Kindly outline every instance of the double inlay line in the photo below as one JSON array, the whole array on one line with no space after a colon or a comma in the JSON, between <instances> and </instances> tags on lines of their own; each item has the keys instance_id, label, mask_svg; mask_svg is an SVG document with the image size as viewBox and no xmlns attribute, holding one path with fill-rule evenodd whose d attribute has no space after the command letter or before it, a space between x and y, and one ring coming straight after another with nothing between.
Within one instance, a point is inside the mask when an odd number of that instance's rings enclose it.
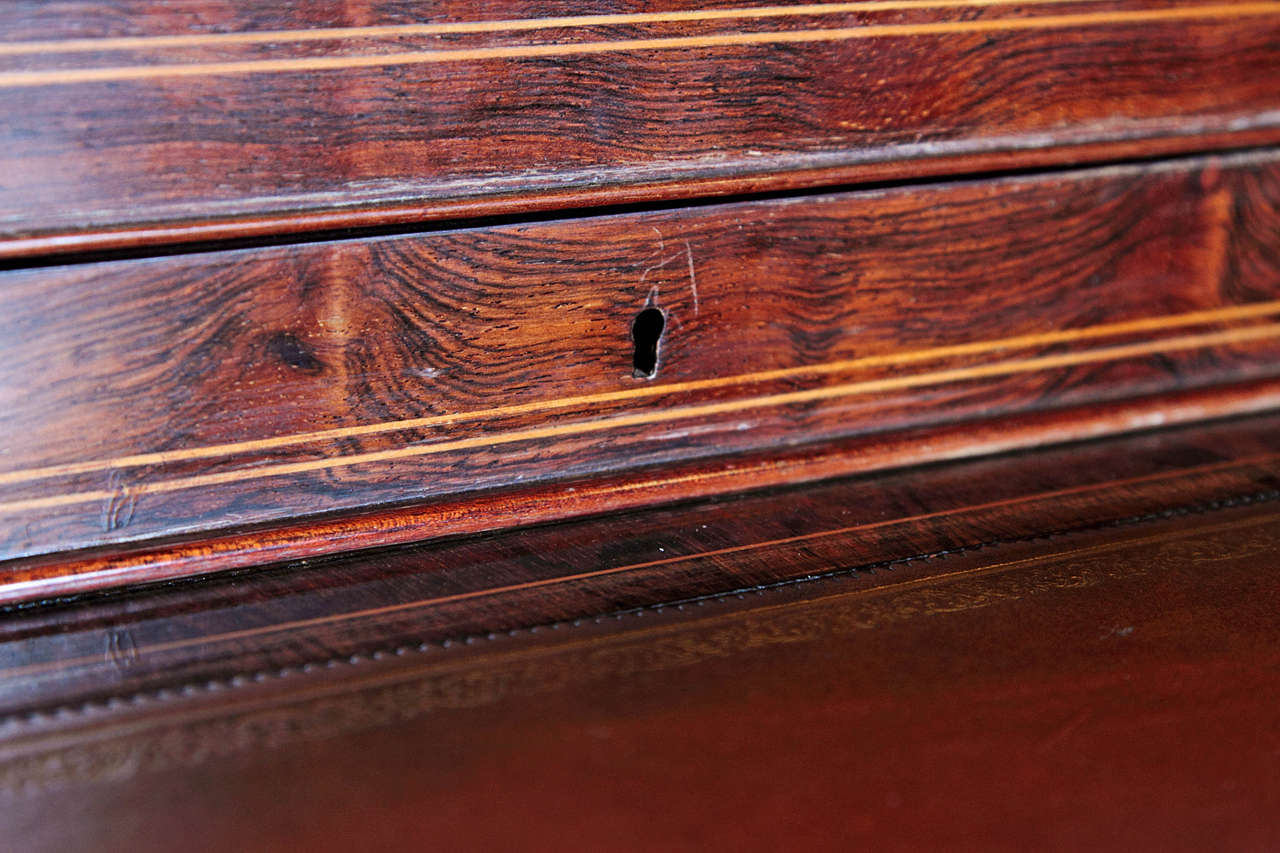
<instances>
[{"instance_id":1,"label":"double inlay line","mask_svg":"<svg viewBox=\"0 0 1280 853\"><path fill-rule=\"evenodd\" d=\"M418 444L381 450L139 483L128 489L132 497L436 455L451 452L492 448L512 443L586 435L625 428L896 391L955 382L979 380L1204 348L1280 339L1280 321L1060 354L1005 360L697 405L693 405ZM138 455L10 472L0 475L0 484L132 467L225 456L281 446L432 426L463 419L477 420L654 395L837 372L1002 349L1042 345L1163 328L1272 316L1280 312L1280 301L1043 334L928 349L872 358L573 398L567 398L431 418L398 421L178 451ZM1 514L117 499L117 490L99 489L0 503Z\"/></svg>"},{"instance_id":2,"label":"double inlay line","mask_svg":"<svg viewBox=\"0 0 1280 853\"><path fill-rule=\"evenodd\" d=\"M127 37L88 38L0 43L0 56L61 53L292 43L312 41L418 37L461 34L499 33L551 29L745 20L895 11L998 7L1011 5L1034 6L1089 2L1091 0L863 0L859 2L816 3L800 5L670 11L643 13L600 14L540 18L394 25Z\"/></svg>"},{"instance_id":3,"label":"double inlay line","mask_svg":"<svg viewBox=\"0 0 1280 853\"><path fill-rule=\"evenodd\" d=\"M1063 330L932 347L786 368L698 380L652 384L610 392L547 399L483 409L299 433L178 450L144 453L0 473L0 485L114 469L169 464L272 450L284 447L357 438L392 432L436 428L466 421L481 421L571 409L591 407L646 398L833 375L868 369L904 366L915 363L1007 351L1198 326L1270 318L1280 315L1280 300L1255 303ZM904 381L936 374L918 374L898 379Z\"/></svg>"},{"instance_id":4,"label":"double inlay line","mask_svg":"<svg viewBox=\"0 0 1280 853\"><path fill-rule=\"evenodd\" d=\"M170 63L91 68L0 72L0 89L182 77L335 70L455 62L554 57L621 52L705 49L738 46L829 42L861 39L1145 24L1210 19L1227 19L1280 14L1280 2L1242 2L1156 8L893 24L867 24L862 26L572 42L513 44L482 47L194 63ZM1001 6L1050 5L1068 0L972 0L963 3L950 0L903 0L899 2L842 3L622 15L604 15L487 22L461 22L390 27L340 28L292 31L31 42L0 45L0 56L181 47L440 35L454 33L512 32L551 28L834 15L864 11Z\"/></svg>"}]
</instances>

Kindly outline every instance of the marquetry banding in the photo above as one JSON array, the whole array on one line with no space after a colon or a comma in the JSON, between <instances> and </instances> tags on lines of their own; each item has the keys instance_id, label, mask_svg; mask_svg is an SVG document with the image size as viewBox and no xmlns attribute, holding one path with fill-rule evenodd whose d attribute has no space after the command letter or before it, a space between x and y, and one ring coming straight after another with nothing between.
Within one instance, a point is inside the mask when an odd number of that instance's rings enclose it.
<instances>
[{"instance_id":1,"label":"marquetry banding","mask_svg":"<svg viewBox=\"0 0 1280 853\"><path fill-rule=\"evenodd\" d=\"M178 450L145 453L4 472L0 472L0 485L114 469L168 464L271 450L296 445L364 437L383 433L440 427L467 421L488 420L657 397L831 375L938 360L1205 325L1261 319L1280 314L1280 300L1255 303L1062 330L939 346L880 355L690 381L654 384L603 393L562 397L490 408L285 435Z\"/></svg>"},{"instance_id":2,"label":"marquetry banding","mask_svg":"<svg viewBox=\"0 0 1280 853\"><path fill-rule=\"evenodd\" d=\"M439 63L570 56L619 52L690 50L756 45L814 43L876 38L947 35L1144 24L1213 19L1229 19L1280 14L1280 2L1254 2L1154 9L1128 10L904 24L870 24L862 26L763 32L739 32L705 35L581 42L517 44L462 49L424 50L392 53L174 64L155 64L98 68L11 72L0 74L0 89L184 77L337 70Z\"/></svg>"},{"instance_id":3,"label":"marquetry banding","mask_svg":"<svg viewBox=\"0 0 1280 853\"><path fill-rule=\"evenodd\" d=\"M184 477L138 484L129 489L133 497L283 476L467 450L495 447L513 443L596 433L617 429L735 413L757 409L792 405L957 382L987 379L1203 348L1280 339L1280 322L1169 338L1163 340L1113 346L1077 352L1004 361L869 380L721 402L675 408L414 445L392 449ZM116 498L113 490L93 490L0 503L0 513L24 512Z\"/></svg>"}]
</instances>

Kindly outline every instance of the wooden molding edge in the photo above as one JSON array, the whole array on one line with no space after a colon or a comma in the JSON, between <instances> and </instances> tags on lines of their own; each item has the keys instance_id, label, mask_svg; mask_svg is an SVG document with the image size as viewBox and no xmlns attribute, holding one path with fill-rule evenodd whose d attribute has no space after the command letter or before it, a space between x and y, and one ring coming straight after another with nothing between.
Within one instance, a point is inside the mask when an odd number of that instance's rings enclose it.
<instances>
[{"instance_id":1,"label":"wooden molding edge","mask_svg":"<svg viewBox=\"0 0 1280 853\"><path fill-rule=\"evenodd\" d=\"M410 204L372 205L338 209L283 211L278 214L164 222L121 228L0 236L0 265L17 267L36 262L72 260L163 249L197 252L279 240L352 238L366 232L408 233L475 224L492 219L562 215L597 208L680 204L701 199L717 202L736 197L831 188L843 190L878 183L956 178L972 174L1051 168L1082 168L1115 162L1240 151L1280 144L1280 118L1245 125L1228 117L1212 120L1213 127L1149 127L1120 138L1006 138L969 141L952 146L929 146L929 150L877 152L872 158L855 151L842 158L800 152L760 163L757 171L720 175L701 168L674 169L671 175L611 185L581 188L569 186L534 193L520 192L478 196L426 198Z\"/></svg>"},{"instance_id":2,"label":"wooden molding edge","mask_svg":"<svg viewBox=\"0 0 1280 853\"><path fill-rule=\"evenodd\" d=\"M1269 380L981 422L963 423L773 453L711 460L656 472L642 471L596 480L551 483L518 491L508 490L412 506L363 512L195 539L147 543L140 547L46 555L0 563L0 606L273 564L561 520L769 487L784 486L911 465L954 460L1280 409L1280 380Z\"/></svg>"}]
</instances>

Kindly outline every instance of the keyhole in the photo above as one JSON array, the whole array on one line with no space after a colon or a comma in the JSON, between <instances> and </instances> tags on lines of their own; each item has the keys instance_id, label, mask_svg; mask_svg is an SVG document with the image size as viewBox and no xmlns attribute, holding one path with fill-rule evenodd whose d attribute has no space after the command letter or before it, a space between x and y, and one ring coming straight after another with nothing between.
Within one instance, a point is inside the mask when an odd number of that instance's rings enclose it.
<instances>
[{"instance_id":1,"label":"keyhole","mask_svg":"<svg viewBox=\"0 0 1280 853\"><path fill-rule=\"evenodd\" d=\"M653 378L657 371L658 348L665 325L665 317L662 311L656 308L646 308L637 315L632 326L632 338L635 345L633 365L635 378Z\"/></svg>"}]
</instances>

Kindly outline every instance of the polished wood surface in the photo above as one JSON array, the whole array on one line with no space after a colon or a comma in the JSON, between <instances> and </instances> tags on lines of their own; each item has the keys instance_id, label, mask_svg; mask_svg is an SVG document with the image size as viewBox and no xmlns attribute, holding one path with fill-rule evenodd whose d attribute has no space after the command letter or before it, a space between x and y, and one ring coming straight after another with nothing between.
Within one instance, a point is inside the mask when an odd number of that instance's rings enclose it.
<instances>
[{"instance_id":1,"label":"polished wood surface","mask_svg":"<svg viewBox=\"0 0 1280 853\"><path fill-rule=\"evenodd\" d=\"M880 0L743 7L733 0L299 1L20 0L0 5L0 550L0 848L20 850L1059 849L1272 849L1280 845L1280 620L1280 0Z\"/></svg>"},{"instance_id":2,"label":"polished wood surface","mask_svg":"<svg viewBox=\"0 0 1280 853\"><path fill-rule=\"evenodd\" d=\"M422 4L383 0L343 3L114 2L10 2L0 12L0 109L8 116L0 148L0 254L11 256L411 223L432 219L577 207L1192 151L1280 142L1280 96L1272 82L1280 70L1280 3L1189 0L918 0L745 7L671 2L608 4L503 2Z\"/></svg>"},{"instance_id":3,"label":"polished wood surface","mask_svg":"<svg viewBox=\"0 0 1280 853\"><path fill-rule=\"evenodd\" d=\"M1082 406L1275 377L1280 335L1280 270L1271 236L1280 228L1280 168L1271 153L1039 176L361 240L9 271L0 275L0 328L11 356L0 364L1 512L7 525L1 557L17 557L517 486L810 442L1013 414ZM634 323L646 308L665 314L653 375L637 371ZM1232 394L1240 411L1272 403L1270 389Z\"/></svg>"},{"instance_id":4,"label":"polished wood surface","mask_svg":"<svg viewBox=\"0 0 1280 853\"><path fill-rule=\"evenodd\" d=\"M1276 418L1272 416L711 502L230 577L9 611L1 633L0 829L20 849L365 849L421 849L424 839L451 849L561 849L566 841L615 849L805 846L999 849L1268 848L1279 832L1273 732L1280 662Z\"/></svg>"}]
</instances>

